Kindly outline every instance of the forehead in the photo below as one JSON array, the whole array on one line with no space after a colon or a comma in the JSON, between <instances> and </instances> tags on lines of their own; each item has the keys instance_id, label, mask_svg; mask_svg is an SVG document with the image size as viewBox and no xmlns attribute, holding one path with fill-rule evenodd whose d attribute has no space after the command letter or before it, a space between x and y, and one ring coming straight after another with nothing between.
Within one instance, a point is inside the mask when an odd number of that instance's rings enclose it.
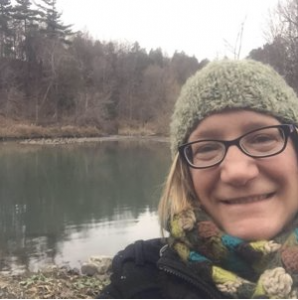
<instances>
[{"instance_id":1,"label":"forehead","mask_svg":"<svg viewBox=\"0 0 298 300\"><path fill-rule=\"evenodd\" d=\"M264 114L252 111L244 110L239 110L237 111L228 111L214 114L203 119L190 135L189 140L190 141L198 139L212 138L217 139L228 139L235 138L252 130L266 126L277 125L281 123L275 118L271 116Z\"/></svg>"}]
</instances>

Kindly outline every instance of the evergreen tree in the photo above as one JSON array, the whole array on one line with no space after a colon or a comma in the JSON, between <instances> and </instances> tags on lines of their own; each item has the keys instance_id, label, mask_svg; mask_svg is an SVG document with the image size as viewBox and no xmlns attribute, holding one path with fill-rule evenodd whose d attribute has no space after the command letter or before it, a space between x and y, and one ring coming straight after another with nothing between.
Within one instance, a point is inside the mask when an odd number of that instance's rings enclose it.
<instances>
[{"instance_id":1,"label":"evergreen tree","mask_svg":"<svg viewBox=\"0 0 298 300\"><path fill-rule=\"evenodd\" d=\"M72 25L64 25L61 20L61 14L57 10L56 4L56 0L40 0L44 3L42 4L37 4L37 5L41 10L45 16L43 21L45 25L43 29L42 27L42 31L46 36L47 38L54 39L58 39L66 43L70 43L67 39L70 35L74 34L73 33L71 29Z\"/></svg>"},{"instance_id":2,"label":"evergreen tree","mask_svg":"<svg viewBox=\"0 0 298 300\"><path fill-rule=\"evenodd\" d=\"M41 19L41 15L40 11L31 8L32 4L30 0L16 0L17 4L14 8L14 12L13 16L14 20L15 40L15 46L17 53L17 58L28 61L30 56L30 40L32 39L32 35L36 34L38 27L38 23Z\"/></svg>"},{"instance_id":3,"label":"evergreen tree","mask_svg":"<svg viewBox=\"0 0 298 300\"><path fill-rule=\"evenodd\" d=\"M11 0L0 0L0 57L6 57L10 55L12 51L12 35L13 35L11 19L12 9Z\"/></svg>"}]
</instances>

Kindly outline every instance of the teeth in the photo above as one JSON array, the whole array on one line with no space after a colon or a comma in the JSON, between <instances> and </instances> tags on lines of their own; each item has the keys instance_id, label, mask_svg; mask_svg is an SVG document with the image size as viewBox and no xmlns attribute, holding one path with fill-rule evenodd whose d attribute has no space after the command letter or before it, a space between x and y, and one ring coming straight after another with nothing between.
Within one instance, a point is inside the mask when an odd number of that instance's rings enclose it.
<instances>
[{"instance_id":1,"label":"teeth","mask_svg":"<svg viewBox=\"0 0 298 300\"><path fill-rule=\"evenodd\" d=\"M269 197L269 194L265 194L265 195L256 196L252 197L245 197L232 200L225 202L228 204L243 204L257 202L265 199Z\"/></svg>"}]
</instances>

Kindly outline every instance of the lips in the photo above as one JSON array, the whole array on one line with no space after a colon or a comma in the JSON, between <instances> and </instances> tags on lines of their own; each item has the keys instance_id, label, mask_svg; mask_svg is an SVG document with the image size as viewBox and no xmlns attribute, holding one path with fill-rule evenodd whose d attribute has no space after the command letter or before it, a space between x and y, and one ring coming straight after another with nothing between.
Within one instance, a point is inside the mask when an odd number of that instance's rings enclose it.
<instances>
[{"instance_id":1,"label":"lips","mask_svg":"<svg viewBox=\"0 0 298 300\"><path fill-rule=\"evenodd\" d=\"M242 197L226 200L220 201L223 203L228 205L243 204L247 204L251 203L260 202L268 199L274 194L272 193L267 193L269 194L256 195L252 196Z\"/></svg>"}]
</instances>

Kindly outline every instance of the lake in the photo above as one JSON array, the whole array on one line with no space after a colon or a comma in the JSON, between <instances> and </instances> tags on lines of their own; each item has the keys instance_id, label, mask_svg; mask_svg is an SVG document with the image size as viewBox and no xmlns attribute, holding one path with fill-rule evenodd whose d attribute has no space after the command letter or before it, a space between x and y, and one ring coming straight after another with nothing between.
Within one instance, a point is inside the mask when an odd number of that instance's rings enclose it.
<instances>
[{"instance_id":1,"label":"lake","mask_svg":"<svg viewBox=\"0 0 298 300\"><path fill-rule=\"evenodd\" d=\"M14 143L0 144L0 270L16 270L29 269L34 271L48 264L68 265L72 267L78 267L92 255L105 255L112 256L128 244L138 239L145 239L161 236L156 211L163 183L171 161L168 142L138 141L129 140L53 146L22 145Z\"/></svg>"}]
</instances>

